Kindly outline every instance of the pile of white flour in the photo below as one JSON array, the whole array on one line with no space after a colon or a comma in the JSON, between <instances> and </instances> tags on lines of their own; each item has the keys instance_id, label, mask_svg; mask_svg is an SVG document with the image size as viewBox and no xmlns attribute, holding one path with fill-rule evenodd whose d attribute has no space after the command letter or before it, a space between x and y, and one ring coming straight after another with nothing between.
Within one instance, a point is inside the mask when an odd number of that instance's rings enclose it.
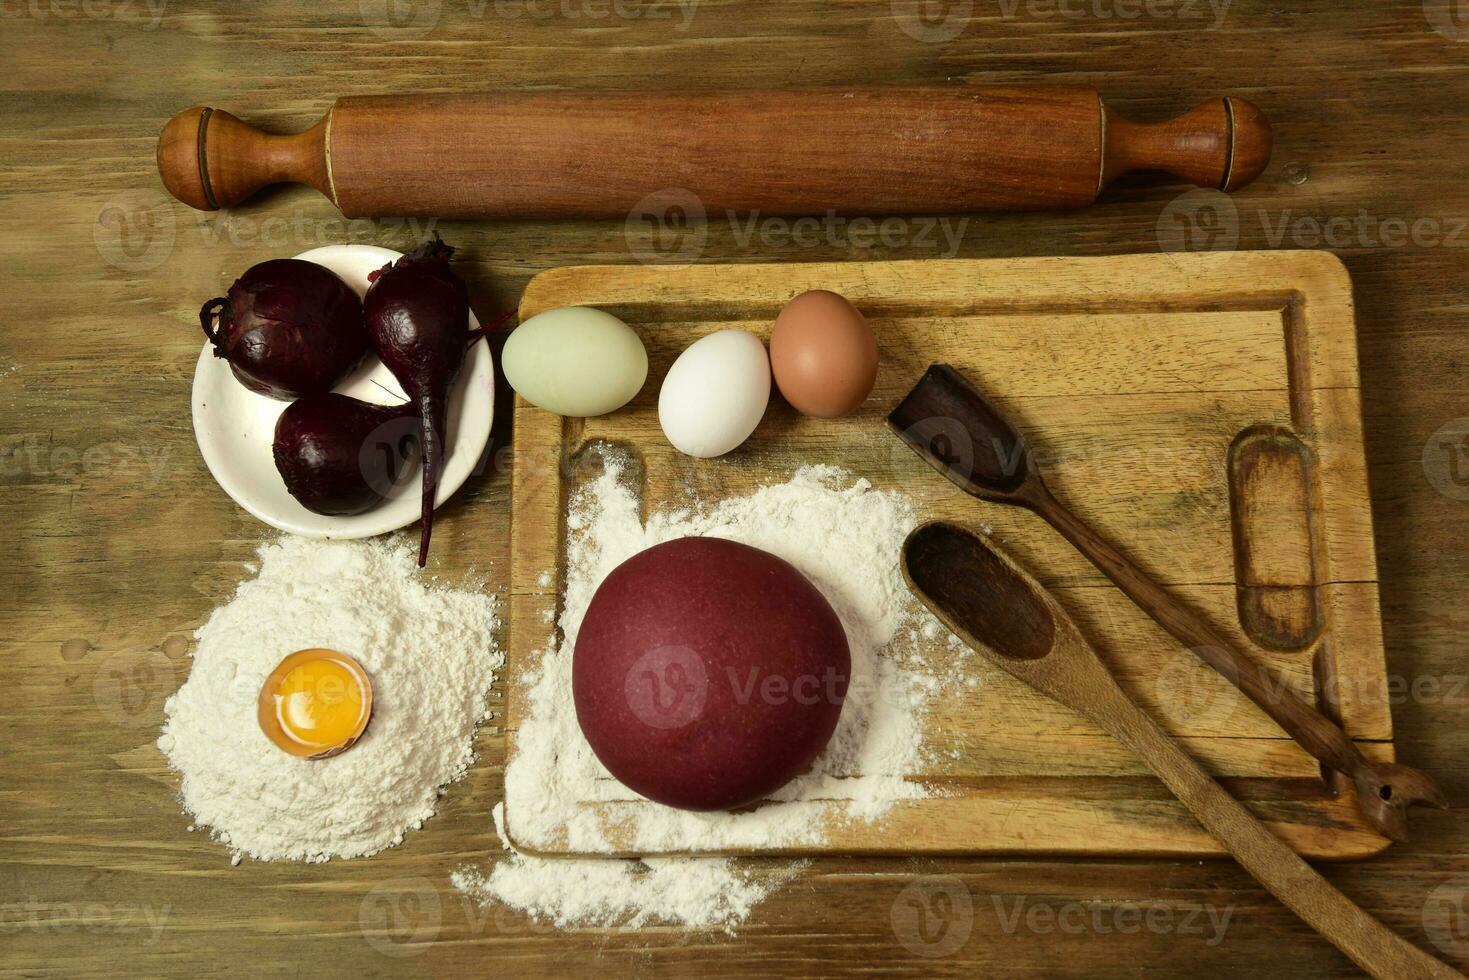
<instances>
[{"instance_id":1,"label":"pile of white flour","mask_svg":"<svg viewBox=\"0 0 1469 980\"><path fill-rule=\"evenodd\" d=\"M405 831L432 815L443 786L463 776L473 759L472 736L477 723L487 717L486 696L504 657L496 642L496 599L491 595L427 587L420 578L412 547L399 541L332 542L286 537L260 547L260 570L196 632L197 645L189 679L165 705L166 722L158 746L182 777L181 801L188 812L239 857L317 861L368 855L401 842ZM282 751L260 729L256 715L258 694L267 675L291 652L317 646L350 654L364 667L373 684L373 713L365 734L349 751L325 760L301 760Z\"/></svg>"},{"instance_id":2,"label":"pile of white flour","mask_svg":"<svg viewBox=\"0 0 1469 980\"><path fill-rule=\"evenodd\" d=\"M506 773L506 798L511 801L510 832L521 845L539 849L568 844L575 852L714 850L820 844L840 822L877 822L899 801L927 796L933 791L914 779L928 759L922 735L926 705L948 686L971 681L949 659L933 673L917 657L918 640L945 635L938 623L913 600L900 575L900 547L917 520L907 500L829 466L804 467L788 482L706 508L657 513L643 522L638 499L624 483L618 457L608 454L604 472L572 501L560 643L552 642L528 676L529 706L517 734L517 753ZM571 688L571 660L579 626L598 584L621 562L657 543L691 535L728 538L766 550L792 563L825 595L845 625L853 663L850 690L834 738L810 771L775 794L775 801L745 813L696 813L650 804L614 780L594 755L577 726ZM455 881L479 899L499 901L562 925L633 925L652 920L698 927L726 927L738 921L775 884L742 875L729 860L672 858L634 862L543 859L512 852L486 876L462 871Z\"/></svg>"}]
</instances>

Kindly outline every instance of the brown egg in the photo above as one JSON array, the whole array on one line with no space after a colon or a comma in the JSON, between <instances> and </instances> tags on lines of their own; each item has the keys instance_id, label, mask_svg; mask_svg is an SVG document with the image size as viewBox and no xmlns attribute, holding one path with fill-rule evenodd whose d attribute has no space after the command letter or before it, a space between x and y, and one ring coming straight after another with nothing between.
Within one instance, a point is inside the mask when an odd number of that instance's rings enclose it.
<instances>
[{"instance_id":1,"label":"brown egg","mask_svg":"<svg viewBox=\"0 0 1469 980\"><path fill-rule=\"evenodd\" d=\"M777 317L770 342L770 357L774 378L783 397L804 415L826 418L840 417L853 411L871 394L878 370L878 343L863 316L846 298L824 289L805 292L789 302Z\"/></svg>"}]
</instances>

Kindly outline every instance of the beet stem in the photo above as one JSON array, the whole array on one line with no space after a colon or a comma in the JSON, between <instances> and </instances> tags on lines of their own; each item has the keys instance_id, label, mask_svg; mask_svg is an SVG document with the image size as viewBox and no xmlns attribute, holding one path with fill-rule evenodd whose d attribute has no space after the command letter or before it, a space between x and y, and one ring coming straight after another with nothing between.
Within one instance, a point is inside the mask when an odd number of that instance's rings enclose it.
<instances>
[{"instance_id":1,"label":"beet stem","mask_svg":"<svg viewBox=\"0 0 1469 980\"><path fill-rule=\"evenodd\" d=\"M417 400L421 423L422 451L422 499L420 551L418 561L419 567L425 567L429 550L442 450L441 437L445 434L439 431L443 422L435 417L440 414L433 409L438 400L430 396L425 396Z\"/></svg>"},{"instance_id":2,"label":"beet stem","mask_svg":"<svg viewBox=\"0 0 1469 980\"><path fill-rule=\"evenodd\" d=\"M511 319L515 311L511 310L503 313L492 322L469 332L469 342L471 345L478 340L487 336L492 331L496 329Z\"/></svg>"},{"instance_id":3,"label":"beet stem","mask_svg":"<svg viewBox=\"0 0 1469 980\"><path fill-rule=\"evenodd\" d=\"M404 257L418 262L433 261L440 261L447 262L455 252L455 248L444 243L437 230L433 230L431 239L425 239L410 253Z\"/></svg>"}]
</instances>

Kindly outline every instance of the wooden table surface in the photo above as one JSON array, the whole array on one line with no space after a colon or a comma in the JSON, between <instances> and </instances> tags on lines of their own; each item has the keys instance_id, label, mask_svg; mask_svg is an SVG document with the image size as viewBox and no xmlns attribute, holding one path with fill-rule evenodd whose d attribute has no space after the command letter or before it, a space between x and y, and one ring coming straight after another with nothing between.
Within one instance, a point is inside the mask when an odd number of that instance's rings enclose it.
<instances>
[{"instance_id":1,"label":"wooden table surface","mask_svg":"<svg viewBox=\"0 0 1469 980\"><path fill-rule=\"evenodd\" d=\"M701 262L1108 254L1182 247L1331 248L1355 278L1369 462L1399 757L1429 770L1460 802L1469 786L1460 755L1469 745L1469 376L1469 186L1463 174L1469 127L1469 18L1437 0L1294 0L934 0L703 0L372 0L336 5L115 0L0 0L0 523L9 555L0 582L0 970L17 975L734 975L1345 976L1354 969L1230 863L849 859L818 862L757 909L735 938L665 929L555 931L512 912L465 906L446 874L497 849L488 811L501 793L502 740L492 727L478 736L479 764L422 830L373 859L317 865L230 863L223 848L187 828L155 741L165 699L187 675L191 631L230 594L266 530L217 491L194 447L188 389L200 345L195 310L254 261L348 240L403 248L428 232L427 222L345 221L310 190L281 191L229 214L200 215L165 198L153 168L155 135L171 113L203 100L284 132L312 123L337 95L413 91L1052 82L1093 86L1137 118L1163 118L1221 92L1254 99L1276 123L1277 152L1266 174L1227 205L1131 177L1086 211L869 225L833 219L806 226L712 218L692 247ZM1414 814L1414 842L1327 875L1396 930L1468 967L1469 810ZM570 263L635 261L690 244L673 223L655 243L620 222L437 223L457 246L481 316L510 308L536 271ZM505 586L509 479L498 453L443 512L434 538L440 576L477 573Z\"/></svg>"}]
</instances>

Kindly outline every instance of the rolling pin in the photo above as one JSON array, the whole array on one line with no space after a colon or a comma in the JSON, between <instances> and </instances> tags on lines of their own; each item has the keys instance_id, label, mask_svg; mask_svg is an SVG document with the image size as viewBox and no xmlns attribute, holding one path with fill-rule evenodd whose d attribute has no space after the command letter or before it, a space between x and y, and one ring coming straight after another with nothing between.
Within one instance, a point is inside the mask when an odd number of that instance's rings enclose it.
<instances>
[{"instance_id":1,"label":"rolling pin","mask_svg":"<svg viewBox=\"0 0 1469 980\"><path fill-rule=\"evenodd\" d=\"M163 129L156 154L163 183L177 199L202 211L234 206L268 184L306 183L330 198L346 217L433 216L464 218L626 218L659 192L691 193L707 211L874 214L1060 209L1088 206L1114 177L1152 169L1201 186L1231 191L1258 177L1271 155L1271 130L1261 111L1242 99L1218 97L1166 122L1142 125L1120 117L1093 91L1075 89L958 87L679 93L500 93L340 98L314 127L295 135L267 135L221 109L194 107L175 116Z\"/></svg>"}]
</instances>

